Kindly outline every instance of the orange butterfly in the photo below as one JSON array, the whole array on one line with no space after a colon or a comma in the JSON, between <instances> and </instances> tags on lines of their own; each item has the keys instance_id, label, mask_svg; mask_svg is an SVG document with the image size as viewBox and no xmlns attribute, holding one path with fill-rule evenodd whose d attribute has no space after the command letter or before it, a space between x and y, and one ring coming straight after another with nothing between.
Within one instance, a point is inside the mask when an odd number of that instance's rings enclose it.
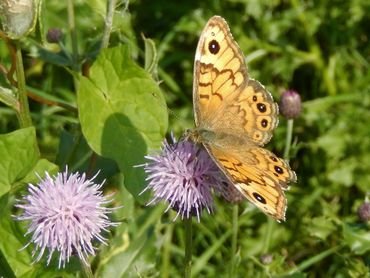
<instances>
[{"instance_id":1,"label":"orange butterfly","mask_svg":"<svg viewBox=\"0 0 370 278\"><path fill-rule=\"evenodd\" d=\"M285 220L285 214L287 203L284 192L288 187L288 183L296 181L296 175L285 161L262 147L271 139L272 133L278 123L278 107L271 95L258 81L249 78L243 54L232 36L225 20L218 16L214 16L207 23L202 33L196 50L194 70L193 99L196 128L187 135L189 139L203 144L215 162L236 188L250 201L265 213L277 220Z\"/></svg>"}]
</instances>

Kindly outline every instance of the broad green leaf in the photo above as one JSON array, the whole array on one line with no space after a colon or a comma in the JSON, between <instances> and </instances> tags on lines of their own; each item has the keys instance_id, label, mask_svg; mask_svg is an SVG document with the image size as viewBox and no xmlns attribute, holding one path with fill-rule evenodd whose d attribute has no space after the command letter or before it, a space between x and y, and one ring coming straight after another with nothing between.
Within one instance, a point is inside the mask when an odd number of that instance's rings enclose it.
<instances>
[{"instance_id":1,"label":"broad green leaf","mask_svg":"<svg viewBox=\"0 0 370 278\"><path fill-rule=\"evenodd\" d=\"M39 182L39 175L42 179L45 175L45 172L47 172L51 175L56 174L59 170L58 166L45 159L42 159L38 160L34 168L31 170L29 172L19 183L26 184L30 183L35 184Z\"/></svg>"},{"instance_id":2,"label":"broad green leaf","mask_svg":"<svg viewBox=\"0 0 370 278\"><path fill-rule=\"evenodd\" d=\"M124 46L103 50L95 63L91 68L89 78L82 77L78 94L79 116L83 133L92 149L98 154L115 160L124 174L125 184L130 192L136 196L145 186L143 169L133 167L143 162L148 150L158 149L167 129L168 120L167 109L161 92L158 86L146 71L137 65L131 60L128 48Z\"/></svg>"},{"instance_id":3,"label":"broad green leaf","mask_svg":"<svg viewBox=\"0 0 370 278\"><path fill-rule=\"evenodd\" d=\"M12 184L23 179L35 165L39 157L39 153L36 141L35 129L31 127L29 128L21 129L4 135L0 135L0 158L1 156L0 165L0 196L1 196L10 190Z\"/></svg>"}]
</instances>

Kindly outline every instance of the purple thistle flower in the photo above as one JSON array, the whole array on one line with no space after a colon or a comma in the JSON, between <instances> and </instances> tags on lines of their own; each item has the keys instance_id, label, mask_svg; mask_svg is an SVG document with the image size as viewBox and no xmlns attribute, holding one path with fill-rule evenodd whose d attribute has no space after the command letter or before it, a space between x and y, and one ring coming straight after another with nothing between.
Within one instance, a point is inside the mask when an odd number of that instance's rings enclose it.
<instances>
[{"instance_id":1,"label":"purple thistle flower","mask_svg":"<svg viewBox=\"0 0 370 278\"><path fill-rule=\"evenodd\" d=\"M164 200L169 203L167 210L171 208L177 211L176 219L180 214L182 218L189 218L193 215L196 215L199 223L201 211L205 208L210 213L213 209L213 204L212 191L215 190L222 193L222 188L228 185L228 181L209 156L206 150L202 147L190 141L183 141L177 142L172 135L173 144L169 144L165 139L161 154L157 155L149 155L145 157L151 162L143 165L145 171L148 175L147 180L149 183L142 193L149 189L153 190L154 196L148 205Z\"/></svg>"},{"instance_id":2,"label":"purple thistle flower","mask_svg":"<svg viewBox=\"0 0 370 278\"><path fill-rule=\"evenodd\" d=\"M27 231L25 235L32 234L30 241L20 250L22 250L32 243L36 245L32 253L32 258L39 252L33 263L40 261L46 249L49 251L47 262L49 264L53 254L56 251L60 253L58 267L65 266L71 256L77 254L84 263L88 266L87 255L95 255L96 248L92 244L92 240L95 239L106 245L106 239L101 234L102 231L107 231L106 227L119 225L109 221L107 214L111 213L115 209L103 207L112 201L109 197L103 196L101 189L104 182L100 184L96 184L92 181L96 176L91 179L87 179L85 174L81 175L77 172L69 175L67 170L63 173L59 173L55 176L51 178L47 172L46 177L40 181L37 185L29 184L28 192L16 206L24 210L23 214L15 217L18 221L30 220Z\"/></svg>"}]
</instances>

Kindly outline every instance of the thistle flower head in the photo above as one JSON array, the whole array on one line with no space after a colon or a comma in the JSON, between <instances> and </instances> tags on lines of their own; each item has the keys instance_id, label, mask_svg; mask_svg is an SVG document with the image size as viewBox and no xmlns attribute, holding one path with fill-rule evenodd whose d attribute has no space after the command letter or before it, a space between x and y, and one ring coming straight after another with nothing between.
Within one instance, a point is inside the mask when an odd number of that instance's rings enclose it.
<instances>
[{"instance_id":1,"label":"thistle flower head","mask_svg":"<svg viewBox=\"0 0 370 278\"><path fill-rule=\"evenodd\" d=\"M147 175L148 184L143 192L149 189L153 190L154 196L149 204L156 203L165 199L169 204L167 210L171 208L177 211L177 216L181 215L182 218L189 218L193 215L196 215L199 222L202 210L205 209L210 213L213 208L212 190L221 191L223 186L228 183L226 177L221 173L204 148L190 141L182 141L178 142L172 137L172 145L165 140L163 144L163 148L161 153L157 155L149 155L145 157L150 161L146 164L142 165Z\"/></svg>"},{"instance_id":2,"label":"thistle flower head","mask_svg":"<svg viewBox=\"0 0 370 278\"><path fill-rule=\"evenodd\" d=\"M100 189L103 184L96 184L92 181L96 176L91 179L87 179L85 174L81 175L78 173L68 174L67 170L63 173L59 173L53 177L46 173L46 177L40 181L37 185L29 184L28 193L15 206L22 209L24 213L14 218L21 221L24 220L30 221L26 235L31 234L31 239L24 248L33 243L35 247L32 253L32 257L36 257L34 262L40 261L45 251L48 250L48 255L47 264L49 264L54 252L59 252L59 268L67 263L70 257L75 254L87 265L87 255L95 255L96 246L94 247L92 242L94 238L106 245L106 240L101 234L102 231L107 231L107 227L119 224L110 222L107 215L114 210L104 206L112 201L109 197L105 197Z\"/></svg>"},{"instance_id":3,"label":"thistle flower head","mask_svg":"<svg viewBox=\"0 0 370 278\"><path fill-rule=\"evenodd\" d=\"M287 118L288 119L292 119L296 118L300 115L301 109L301 100L300 96L296 91L292 90L288 90L283 93L280 100L279 106L281 114Z\"/></svg>"}]
</instances>

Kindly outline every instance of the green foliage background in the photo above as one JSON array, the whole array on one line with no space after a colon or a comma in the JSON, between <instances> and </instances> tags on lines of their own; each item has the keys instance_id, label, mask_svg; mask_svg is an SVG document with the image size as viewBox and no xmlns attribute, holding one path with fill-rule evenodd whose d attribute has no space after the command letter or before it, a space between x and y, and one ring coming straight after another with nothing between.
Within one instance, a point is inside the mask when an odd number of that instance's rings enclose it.
<instances>
[{"instance_id":1,"label":"green foliage background","mask_svg":"<svg viewBox=\"0 0 370 278\"><path fill-rule=\"evenodd\" d=\"M223 16L228 22L234 37L244 52L251 76L264 84L277 100L285 89L296 89L304 101L302 115L294 122L294 143L290 162L299 179L287 193L288 204L287 221L279 224L270 220L246 201L236 207L217 197L215 214L203 214L200 223L194 223L192 276L198 277L369 277L370 257L370 236L369 225L358 220L357 209L370 194L370 2L357 0L347 1L248 0L210 1L145 1L117 2L108 50L100 49L107 4L104 0L73 1L74 7L78 54L74 52L68 20L67 2L50 0L42 3L36 32L19 40L22 49L34 128L20 129L14 109L0 104L0 194L0 277L75 277L80 275L78 262L73 260L64 270L56 269L57 259L47 267L45 261L30 266L32 246L21 252L16 251L27 242L24 223L14 223L11 215L20 213L13 208L14 199L25 193L27 182L37 182L34 172L63 170L67 164L71 171L87 171L89 175L101 169L99 179L106 179L105 192L115 192L116 206L124 205L113 217L123 223L109 234L109 246L100 246L98 257L91 258L93 270L98 277L177 277L182 275L184 255L184 227L181 221L172 222L174 212L164 214L165 204L152 207L143 206L150 196L137 196L145 185L143 170L131 167L144 161L144 155L158 148L167 131L173 131L178 136L193 125L192 106L192 70L196 44L202 29L208 18L216 14ZM286 121L283 117L268 148L281 155L285 144ZM62 46L45 42L46 29L59 27L64 33ZM11 54L5 40L0 40L0 63L5 70L11 67ZM0 77L0 87L17 92L3 73ZM232 250L233 224L237 216L237 250ZM272 255L272 262L267 264L260 258ZM167 124L167 105L171 110Z\"/></svg>"}]
</instances>

